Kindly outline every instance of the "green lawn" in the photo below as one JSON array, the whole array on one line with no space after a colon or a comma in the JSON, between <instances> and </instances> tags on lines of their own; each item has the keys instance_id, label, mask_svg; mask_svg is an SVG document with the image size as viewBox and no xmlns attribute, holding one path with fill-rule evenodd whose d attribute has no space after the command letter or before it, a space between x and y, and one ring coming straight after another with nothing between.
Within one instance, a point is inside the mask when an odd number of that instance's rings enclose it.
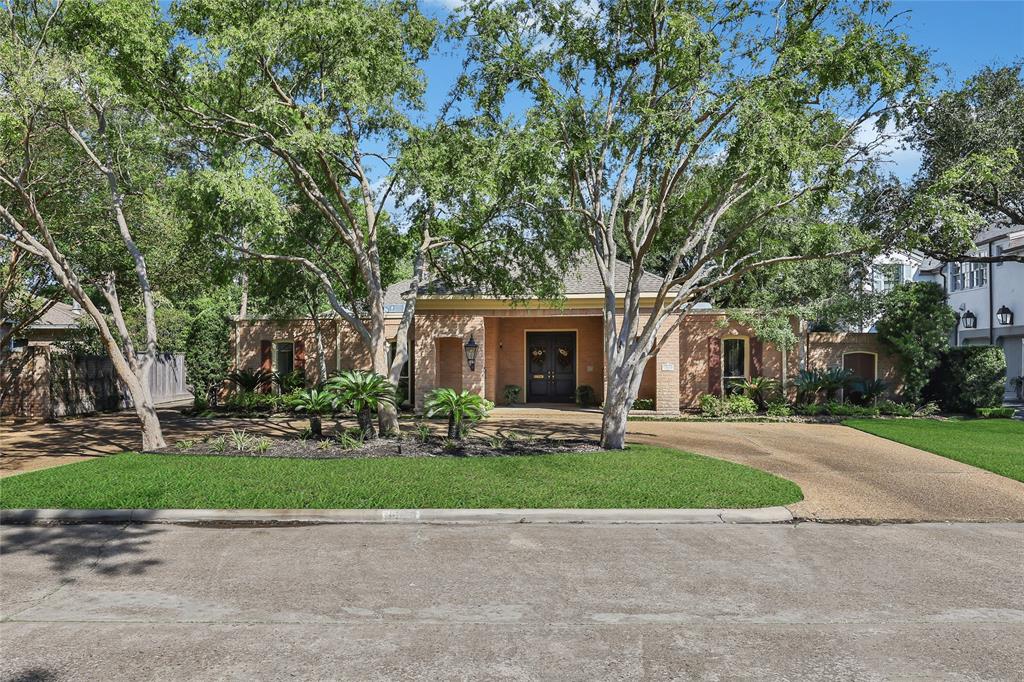
<instances>
[{"instance_id":1,"label":"green lawn","mask_svg":"<svg viewBox=\"0 0 1024 682\"><path fill-rule=\"evenodd\" d=\"M240 457L150 455L127 453L15 476L0 480L0 508L745 508L786 504L802 500L802 491L794 483L745 466L665 448L632 445L627 451L485 458L407 458L311 460Z\"/></svg>"},{"instance_id":2,"label":"green lawn","mask_svg":"<svg viewBox=\"0 0 1024 682\"><path fill-rule=\"evenodd\" d=\"M996 473L1016 480L1024 482L1024 422L1010 419L982 419L939 421L935 420L902 420L852 419L843 422L845 425Z\"/></svg>"}]
</instances>

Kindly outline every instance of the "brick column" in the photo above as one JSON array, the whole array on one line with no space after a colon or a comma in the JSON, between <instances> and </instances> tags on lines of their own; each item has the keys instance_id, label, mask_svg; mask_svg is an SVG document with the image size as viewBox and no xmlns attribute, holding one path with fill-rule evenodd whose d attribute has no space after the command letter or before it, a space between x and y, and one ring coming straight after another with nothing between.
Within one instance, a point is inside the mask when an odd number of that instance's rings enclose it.
<instances>
[{"instance_id":1,"label":"brick column","mask_svg":"<svg viewBox=\"0 0 1024 682\"><path fill-rule=\"evenodd\" d=\"M656 392L655 409L659 414L674 415L679 414L680 398L680 367L679 333L677 329L666 341L657 354L650 362L656 362ZM665 320L662 328L666 329L672 326L677 319L673 316Z\"/></svg>"}]
</instances>

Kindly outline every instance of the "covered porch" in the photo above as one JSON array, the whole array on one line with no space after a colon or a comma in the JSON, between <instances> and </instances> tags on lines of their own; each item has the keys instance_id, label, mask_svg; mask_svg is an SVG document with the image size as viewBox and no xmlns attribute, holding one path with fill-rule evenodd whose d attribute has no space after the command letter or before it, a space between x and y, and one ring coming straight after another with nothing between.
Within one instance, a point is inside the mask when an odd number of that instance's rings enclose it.
<instances>
[{"instance_id":1,"label":"covered porch","mask_svg":"<svg viewBox=\"0 0 1024 682\"><path fill-rule=\"evenodd\" d=\"M463 310L433 307L443 302L423 300L418 308L415 337L416 409L422 409L425 395L435 388L443 387L479 392L498 406L505 405L506 387L518 387L518 402L527 406L574 405L578 387L589 386L597 402L602 401L606 382L603 346L603 319L600 308L572 307L571 302L563 308L544 308L533 306ZM667 344L658 357L647 364L638 398L654 400L658 412L677 413L679 408L678 344Z\"/></svg>"}]
</instances>

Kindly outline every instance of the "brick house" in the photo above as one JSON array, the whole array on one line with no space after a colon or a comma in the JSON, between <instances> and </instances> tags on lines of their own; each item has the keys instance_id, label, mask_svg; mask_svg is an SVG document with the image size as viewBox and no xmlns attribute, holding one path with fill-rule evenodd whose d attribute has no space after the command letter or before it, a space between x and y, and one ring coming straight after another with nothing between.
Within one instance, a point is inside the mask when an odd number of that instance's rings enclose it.
<instances>
[{"instance_id":1,"label":"brick house","mask_svg":"<svg viewBox=\"0 0 1024 682\"><path fill-rule=\"evenodd\" d=\"M521 386L520 403L572 403L578 386L591 386L600 400L604 384L602 286L596 269L582 266L565 275L563 301L511 301L493 297L420 291L411 337L411 361L403 375L403 391L415 408L422 408L425 395L438 386L475 391L500 405L507 385ZM786 383L803 367L847 367L860 378L884 380L896 391L898 379L892 360L880 349L873 333L809 333L794 319L793 326L803 340L797 349L781 349L756 337L749 327L730 318L726 312L705 307L689 312L672 338L647 365L638 397L653 399L657 413L670 414L696 407L701 393L723 394L733 382L754 376L769 376ZM332 315L321 320L252 318L235 320L231 342L235 366L280 371L303 370L312 385L322 372L369 367L369 354L348 323ZM401 281L388 290L385 299L390 335L396 333L404 306L401 296L409 284ZM641 305L651 305L662 279L651 274L641 279ZM466 345L475 343L476 357L472 367L467 359ZM626 266L616 272L622 280L615 289L625 290Z\"/></svg>"}]
</instances>

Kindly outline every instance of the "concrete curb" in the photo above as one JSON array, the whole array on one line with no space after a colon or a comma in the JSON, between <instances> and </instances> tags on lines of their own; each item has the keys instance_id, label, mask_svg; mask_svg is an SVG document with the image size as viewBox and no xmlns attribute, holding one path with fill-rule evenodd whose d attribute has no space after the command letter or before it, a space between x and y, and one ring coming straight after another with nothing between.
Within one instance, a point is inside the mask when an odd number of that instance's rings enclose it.
<instances>
[{"instance_id":1,"label":"concrete curb","mask_svg":"<svg viewBox=\"0 0 1024 682\"><path fill-rule=\"evenodd\" d=\"M793 521L793 516L785 506L748 509L334 509L314 510L292 509L237 509L214 510L192 509L18 509L0 510L0 524L126 523L215 524L289 525L306 524L507 524L530 523L565 524L746 524L787 523Z\"/></svg>"}]
</instances>

